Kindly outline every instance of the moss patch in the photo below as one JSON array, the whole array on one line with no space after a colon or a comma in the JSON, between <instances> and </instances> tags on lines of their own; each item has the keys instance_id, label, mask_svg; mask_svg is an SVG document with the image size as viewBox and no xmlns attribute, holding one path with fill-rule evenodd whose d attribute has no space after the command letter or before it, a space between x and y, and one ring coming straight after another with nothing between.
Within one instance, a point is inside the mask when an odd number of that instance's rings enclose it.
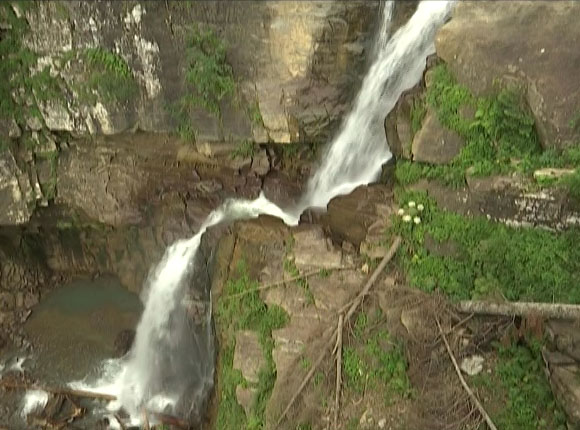
<instances>
[{"instance_id":1,"label":"moss patch","mask_svg":"<svg viewBox=\"0 0 580 430\"><path fill-rule=\"evenodd\" d=\"M369 317L362 311L358 316L354 328L354 336L350 345L346 346L343 353L343 370L346 388L362 395L367 389L376 390L382 394L387 404L398 397L408 397L411 393L411 386L406 372L407 364L402 344L392 338L384 328L371 330L368 325Z\"/></svg>"},{"instance_id":2,"label":"moss patch","mask_svg":"<svg viewBox=\"0 0 580 430\"><path fill-rule=\"evenodd\" d=\"M220 364L218 371L218 391L219 401L217 421L217 430L241 429L255 430L264 428L264 414L276 377L276 370L272 355L274 344L271 335L272 331L282 327L288 322L288 316L282 308L275 306L266 306L255 289L258 285L256 281L250 280L246 263L240 259L237 268L236 277L227 281L216 314L216 322L221 333ZM246 417L245 413L237 401L235 391L238 384L248 385L239 371L233 369L233 358L235 346L235 334L241 330L252 330L257 332L266 358L266 364L259 373L259 381L256 387L257 391L256 399L250 416ZM229 295L242 293L250 290L255 290L231 300L226 297Z\"/></svg>"}]
</instances>

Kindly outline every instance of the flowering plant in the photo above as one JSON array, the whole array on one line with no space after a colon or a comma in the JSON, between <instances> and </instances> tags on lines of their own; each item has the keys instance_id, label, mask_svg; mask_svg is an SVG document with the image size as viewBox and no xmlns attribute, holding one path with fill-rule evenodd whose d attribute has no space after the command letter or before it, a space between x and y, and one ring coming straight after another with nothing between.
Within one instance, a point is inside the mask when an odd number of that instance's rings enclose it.
<instances>
[{"instance_id":1,"label":"flowering plant","mask_svg":"<svg viewBox=\"0 0 580 430\"><path fill-rule=\"evenodd\" d=\"M410 200L403 208L398 209L398 215L402 218L403 222L408 223L412 222L417 225L421 223L421 218L420 216L424 209L424 205L420 203L418 204L414 201Z\"/></svg>"}]
</instances>

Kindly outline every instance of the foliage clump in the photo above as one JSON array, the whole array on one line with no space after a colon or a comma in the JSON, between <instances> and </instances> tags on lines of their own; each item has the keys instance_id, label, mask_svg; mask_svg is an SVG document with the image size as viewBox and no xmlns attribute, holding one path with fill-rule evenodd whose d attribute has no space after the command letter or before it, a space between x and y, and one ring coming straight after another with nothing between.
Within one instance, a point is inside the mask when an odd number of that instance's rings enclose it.
<instances>
[{"instance_id":1,"label":"foliage clump","mask_svg":"<svg viewBox=\"0 0 580 430\"><path fill-rule=\"evenodd\" d=\"M282 308L275 306L267 306L260 298L257 289L257 282L250 279L247 266L244 260L240 260L237 267L237 276L226 283L216 314L216 320L222 334L221 355L218 378L220 402L217 419L217 430L239 429L256 430L264 428L264 412L276 378L276 370L272 355L274 344L271 334L273 330L283 327L288 322L288 316ZM235 346L235 335L240 330L252 330L258 333L259 338L266 360L266 364L259 373L259 381L256 387L257 392L251 415L246 418L245 412L238 403L235 392L238 385L247 383L238 370L233 369L233 358ZM234 294L239 295L234 298L227 297Z\"/></svg>"},{"instance_id":2,"label":"foliage clump","mask_svg":"<svg viewBox=\"0 0 580 430\"><path fill-rule=\"evenodd\" d=\"M432 80L426 95L426 103L433 109L442 125L460 135L466 142L457 157L448 165L436 166L421 163L399 162L396 173L399 183L406 185L423 178L439 180L448 185L460 186L465 184L465 175L468 169L471 175L480 176L517 171L524 174L530 174L533 170L550 165L560 158L559 164L567 164L571 161L566 154L558 154L554 151L542 151L535 125L534 119L519 89L515 88L501 88L495 94L485 97L474 97L467 88L457 83L445 65L436 66L432 71ZM475 111L473 118L466 114L468 110ZM415 128L418 121L414 119Z\"/></svg>"},{"instance_id":3,"label":"foliage clump","mask_svg":"<svg viewBox=\"0 0 580 430\"><path fill-rule=\"evenodd\" d=\"M394 231L404 236L404 245L398 253L399 262L412 285L427 291L439 290L454 299L468 299L488 296L510 300L573 303L580 303L580 289L576 287L580 278L580 249L576 245L580 240L580 230L574 229L559 233L536 229L517 229L493 222L484 217L466 217L437 208L435 202L422 192L405 192L400 197L401 206L411 200L424 204L420 224L405 223L399 216L393 218ZM442 253L430 252L425 245L427 236L435 245L451 244L455 252Z\"/></svg>"},{"instance_id":4,"label":"foliage clump","mask_svg":"<svg viewBox=\"0 0 580 430\"><path fill-rule=\"evenodd\" d=\"M203 30L198 27L194 27L187 36L185 57L186 61L185 79L189 92L182 97L182 107L189 110L194 107L201 107L211 114L220 115L220 103L225 97L233 94L235 87L232 68L226 61L226 44L211 30Z\"/></svg>"},{"instance_id":5,"label":"foliage clump","mask_svg":"<svg viewBox=\"0 0 580 430\"><path fill-rule=\"evenodd\" d=\"M137 93L137 86L131 69L126 61L120 55L102 47L86 48L82 56L87 66L88 77L81 87L81 92L86 99L92 102L97 100L96 94L100 95L105 102L127 102Z\"/></svg>"}]
</instances>

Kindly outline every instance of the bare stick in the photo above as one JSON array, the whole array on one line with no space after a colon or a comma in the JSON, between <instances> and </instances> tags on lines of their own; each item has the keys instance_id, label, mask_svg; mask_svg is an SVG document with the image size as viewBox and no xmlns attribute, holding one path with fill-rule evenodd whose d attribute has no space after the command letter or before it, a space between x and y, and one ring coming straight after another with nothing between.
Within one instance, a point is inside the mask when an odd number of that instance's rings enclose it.
<instances>
[{"instance_id":1,"label":"bare stick","mask_svg":"<svg viewBox=\"0 0 580 430\"><path fill-rule=\"evenodd\" d=\"M498 303L482 301L460 301L457 308L464 313L468 313L494 315L508 316L532 314L540 315L545 318L561 319L576 320L580 320L580 305L576 305L553 303L519 302L508 302Z\"/></svg>"},{"instance_id":2,"label":"bare stick","mask_svg":"<svg viewBox=\"0 0 580 430\"><path fill-rule=\"evenodd\" d=\"M337 360L336 367L337 371L336 382L335 398L334 421L334 429L338 430L338 424L339 408L342 379L341 371L342 367L342 339L344 316L341 314L339 317L337 333Z\"/></svg>"},{"instance_id":3,"label":"bare stick","mask_svg":"<svg viewBox=\"0 0 580 430\"><path fill-rule=\"evenodd\" d=\"M450 358L461 383L464 388L469 396L473 401L475 405L485 420L490 430L497 430L497 428L486 411L483 407L479 401L477 397L470 388L463 377L460 369L454 356L450 346L443 330L438 319L435 319L441 336L443 340Z\"/></svg>"},{"instance_id":4,"label":"bare stick","mask_svg":"<svg viewBox=\"0 0 580 430\"><path fill-rule=\"evenodd\" d=\"M0 386L6 388L12 389L41 390L52 394L67 395L77 397L89 398L101 400L113 401L117 399L116 396L107 394L87 391L70 389L66 388L44 387L33 384L18 383L7 381L0 381Z\"/></svg>"},{"instance_id":5,"label":"bare stick","mask_svg":"<svg viewBox=\"0 0 580 430\"><path fill-rule=\"evenodd\" d=\"M379 265L375 270L361 291L354 300L344 318L343 324L348 322L358 307L388 263L394 256L401 242L401 238L396 236L393 243ZM276 424L277 429L292 406L308 383L324 359L337 338L338 333L338 329L335 329L329 338L325 342L317 359L307 374L304 378L285 409L282 413Z\"/></svg>"},{"instance_id":6,"label":"bare stick","mask_svg":"<svg viewBox=\"0 0 580 430\"><path fill-rule=\"evenodd\" d=\"M120 414L115 414L114 416L117 421L119 424L122 430L126 430L126 427L124 423L119 415Z\"/></svg>"},{"instance_id":7,"label":"bare stick","mask_svg":"<svg viewBox=\"0 0 580 430\"><path fill-rule=\"evenodd\" d=\"M262 285L256 288L251 289L238 293L222 297L221 300L233 298L246 295L251 293L268 289L283 285L300 279L307 278L320 273L320 269L315 271L307 272L307 273L293 277L289 279L282 280L267 284ZM336 269L329 269L332 270L338 270Z\"/></svg>"}]
</instances>

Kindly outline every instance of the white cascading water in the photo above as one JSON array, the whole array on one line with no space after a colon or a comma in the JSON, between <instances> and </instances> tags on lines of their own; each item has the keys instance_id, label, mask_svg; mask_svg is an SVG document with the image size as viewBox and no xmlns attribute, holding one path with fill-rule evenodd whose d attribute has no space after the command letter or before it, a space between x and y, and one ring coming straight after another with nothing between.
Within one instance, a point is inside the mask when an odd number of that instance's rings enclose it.
<instances>
[{"instance_id":1,"label":"white cascading water","mask_svg":"<svg viewBox=\"0 0 580 430\"><path fill-rule=\"evenodd\" d=\"M424 69L426 57L434 51L433 41L435 32L450 13L454 1L436 1L426 0L421 2L409 22L390 38L381 34L377 39L376 59L365 78L353 109L344 121L338 134L329 146L321 165L309 182L307 191L297 208L285 212L262 195L256 200L229 200L210 214L198 233L190 239L178 241L167 249L161 261L150 275L144 289L144 311L137 328L135 342L127 358L107 361L104 365L102 377L99 381L71 383L73 387L107 393L117 396L117 401L108 405L111 410L125 409L133 418L133 424L138 424L143 408L164 413L184 412L184 406L178 403L185 398L185 412L189 411L213 383L213 362L200 362L199 357L213 357L213 339L210 322L211 310L206 313L208 318L201 334L193 336L187 322L188 284L193 271L202 236L208 228L222 222L256 217L262 214L276 216L289 225L297 225L301 211L309 207L325 207L333 197L351 192L356 187L373 182L378 176L382 166L391 156L385 138L383 123L385 116L394 106L401 93L418 82ZM383 8L381 31L388 32L394 3L388 2ZM196 392L188 392L192 379L197 381Z\"/></svg>"},{"instance_id":2,"label":"white cascading water","mask_svg":"<svg viewBox=\"0 0 580 430\"><path fill-rule=\"evenodd\" d=\"M325 207L332 198L338 195L347 194L360 185L373 182L380 173L382 165L391 158L391 154L385 142L384 118L390 112L403 92L418 82L424 70L426 57L434 52L434 35L450 12L453 2L425 1L420 3L416 11L405 26L398 30L378 53L378 57L371 67L364 80L353 109L344 122L340 131L322 158L322 164L308 184L307 192L302 201L301 209L308 207ZM389 12L391 8L385 7L385 11Z\"/></svg>"}]
</instances>

